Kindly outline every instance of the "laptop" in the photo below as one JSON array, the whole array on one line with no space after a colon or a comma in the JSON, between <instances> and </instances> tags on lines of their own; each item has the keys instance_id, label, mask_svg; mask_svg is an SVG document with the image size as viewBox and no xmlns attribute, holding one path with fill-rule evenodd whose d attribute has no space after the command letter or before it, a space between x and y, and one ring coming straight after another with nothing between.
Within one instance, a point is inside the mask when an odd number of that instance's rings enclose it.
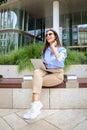
<instances>
[{"instance_id":1,"label":"laptop","mask_svg":"<svg viewBox=\"0 0 87 130\"><path fill-rule=\"evenodd\" d=\"M34 68L36 69L41 68L45 70L46 70L46 69L43 63L42 59L30 59L32 64L33 64Z\"/></svg>"},{"instance_id":2,"label":"laptop","mask_svg":"<svg viewBox=\"0 0 87 130\"><path fill-rule=\"evenodd\" d=\"M54 72L58 72L58 70L52 69L46 69L44 64L43 63L42 59L30 59L32 64L33 64L35 70L36 69L41 68L41 69L46 71L50 73Z\"/></svg>"}]
</instances>

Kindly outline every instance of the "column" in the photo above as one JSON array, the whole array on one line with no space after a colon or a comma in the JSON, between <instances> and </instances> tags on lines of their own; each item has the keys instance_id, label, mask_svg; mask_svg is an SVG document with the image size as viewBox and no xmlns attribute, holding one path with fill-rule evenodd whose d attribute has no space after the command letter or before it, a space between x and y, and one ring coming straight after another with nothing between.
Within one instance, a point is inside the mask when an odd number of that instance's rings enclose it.
<instances>
[{"instance_id":1,"label":"column","mask_svg":"<svg viewBox=\"0 0 87 130\"><path fill-rule=\"evenodd\" d=\"M53 29L57 31L59 35L59 1L54 1L53 4Z\"/></svg>"},{"instance_id":2,"label":"column","mask_svg":"<svg viewBox=\"0 0 87 130\"><path fill-rule=\"evenodd\" d=\"M25 9L23 12L22 24L22 30L24 30L24 26L25 16Z\"/></svg>"},{"instance_id":3,"label":"column","mask_svg":"<svg viewBox=\"0 0 87 130\"><path fill-rule=\"evenodd\" d=\"M27 33L28 31L28 25L29 17L29 13L27 13L26 20L26 24L25 22L26 28Z\"/></svg>"}]
</instances>

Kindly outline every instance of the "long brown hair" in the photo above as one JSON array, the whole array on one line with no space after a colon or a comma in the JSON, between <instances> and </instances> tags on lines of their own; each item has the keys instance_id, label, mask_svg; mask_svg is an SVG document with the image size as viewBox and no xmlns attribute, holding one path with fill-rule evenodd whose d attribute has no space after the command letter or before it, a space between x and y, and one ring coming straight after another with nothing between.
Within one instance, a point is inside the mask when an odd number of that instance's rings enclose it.
<instances>
[{"instance_id":1,"label":"long brown hair","mask_svg":"<svg viewBox=\"0 0 87 130\"><path fill-rule=\"evenodd\" d=\"M60 42L59 37L56 31L52 29L50 29L46 31L46 33L50 31L52 31L53 32L55 36L55 40L57 41L57 45L60 46L61 46ZM50 47L50 45L47 40L47 38L43 48L42 54L44 54L46 50L48 47L49 45Z\"/></svg>"}]
</instances>

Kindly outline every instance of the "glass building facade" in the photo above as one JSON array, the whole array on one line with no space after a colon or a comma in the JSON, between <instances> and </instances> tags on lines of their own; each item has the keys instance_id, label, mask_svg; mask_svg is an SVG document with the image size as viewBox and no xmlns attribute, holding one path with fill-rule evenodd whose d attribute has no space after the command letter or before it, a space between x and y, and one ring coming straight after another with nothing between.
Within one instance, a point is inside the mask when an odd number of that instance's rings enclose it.
<instances>
[{"instance_id":1,"label":"glass building facade","mask_svg":"<svg viewBox=\"0 0 87 130\"><path fill-rule=\"evenodd\" d=\"M23 15L22 11L15 9L16 10L11 10L1 11L0 14L0 22L1 20L0 26L0 30L11 29L22 29L22 15ZM3 32L5 33L1 33L0 36L0 48L1 48L0 52L3 53L3 52L6 53L13 49L17 49L19 45L20 46L21 46L21 35L14 32ZM19 42L20 44L18 44Z\"/></svg>"},{"instance_id":2,"label":"glass building facade","mask_svg":"<svg viewBox=\"0 0 87 130\"><path fill-rule=\"evenodd\" d=\"M42 42L46 39L44 39L46 30L49 28L53 28L53 15L49 15L42 17L35 17L28 11L22 10L24 9L14 8L8 8L6 9L1 9L0 12L0 54L5 54L14 49L17 49L22 46L27 45L30 43L38 42ZM62 40L61 41L64 46L84 45L87 45L87 12L86 10L84 11L72 12L64 13L62 14L60 10L59 21L59 32L61 36ZM12 30L16 30L17 31L12 31ZM12 0L8 0L10 1ZM25 33L26 31L26 35Z\"/></svg>"},{"instance_id":3,"label":"glass building facade","mask_svg":"<svg viewBox=\"0 0 87 130\"><path fill-rule=\"evenodd\" d=\"M16 9L14 9L12 10L1 11L0 14L0 22L1 20L0 26L0 30L2 33L1 32L0 35L0 53L6 53L14 49L17 49L22 46L27 45L30 43L36 42L40 42L44 41L44 30L45 32L44 23L44 19L36 19L32 17L32 16L28 14L30 13L25 12L22 10ZM3 33L3 30L7 29L6 30L12 29L21 30L30 34L34 36L36 36L36 38L35 39L31 37L27 37L29 36L22 34L24 33L20 34L19 35L19 31L17 32L9 32L11 31L5 32Z\"/></svg>"},{"instance_id":4,"label":"glass building facade","mask_svg":"<svg viewBox=\"0 0 87 130\"><path fill-rule=\"evenodd\" d=\"M83 12L73 13L72 14L62 15L60 17L60 25L62 28L62 40L63 44L67 46L82 45L87 45L87 11Z\"/></svg>"}]
</instances>

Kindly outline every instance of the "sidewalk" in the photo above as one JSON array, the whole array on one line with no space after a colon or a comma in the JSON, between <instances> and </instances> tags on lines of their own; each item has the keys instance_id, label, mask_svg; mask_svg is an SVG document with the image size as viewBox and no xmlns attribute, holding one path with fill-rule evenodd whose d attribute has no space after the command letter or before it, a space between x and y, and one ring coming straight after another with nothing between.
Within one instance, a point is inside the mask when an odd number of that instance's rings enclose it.
<instances>
[{"instance_id":1,"label":"sidewalk","mask_svg":"<svg viewBox=\"0 0 87 130\"><path fill-rule=\"evenodd\" d=\"M31 120L25 120L23 119L23 115L26 111L28 109L0 109L0 130L21 130L19 129L24 130L87 130L87 109L66 109L60 110L62 109L50 110L42 109L42 113L35 119Z\"/></svg>"}]
</instances>

